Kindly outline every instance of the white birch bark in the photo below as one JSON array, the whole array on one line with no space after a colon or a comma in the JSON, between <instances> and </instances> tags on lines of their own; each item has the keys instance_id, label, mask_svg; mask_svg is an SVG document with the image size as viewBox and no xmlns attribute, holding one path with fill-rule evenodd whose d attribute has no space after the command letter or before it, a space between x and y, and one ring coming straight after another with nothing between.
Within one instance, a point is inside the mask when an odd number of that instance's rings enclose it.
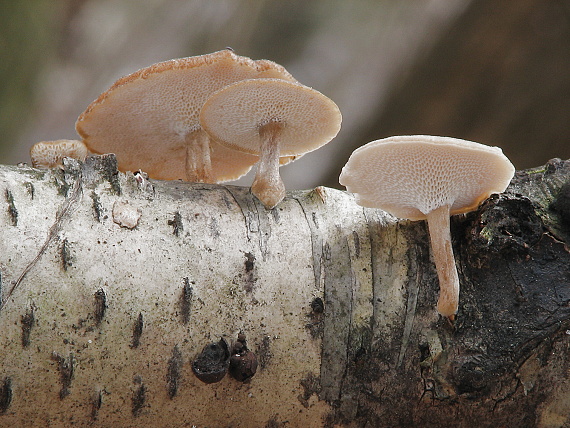
<instances>
[{"instance_id":1,"label":"white birch bark","mask_svg":"<svg viewBox=\"0 0 570 428\"><path fill-rule=\"evenodd\" d=\"M364 320L371 316L372 304L365 296L371 283L365 272L336 272L336 266L326 267L328 252L345 251L354 245L341 232L355 227L364 214L345 193L326 189L292 195L276 209L269 212L243 188L168 182L138 183L133 174L118 174L94 161L82 169L72 162L66 170L39 171L24 167L3 168L0 179L9 209L2 210L1 270L4 305L0 318L1 375L11 382L11 403L0 420L3 424L56 426L74 423L110 426L262 426L270 421L287 422L292 426L317 426L330 408L302 383L320 376L322 338L305 326L313 322L311 304L315 297L322 297L326 271L345 279L343 293L364 295L352 303L363 306L353 315ZM191 372L191 362L206 345L224 337L231 343L240 331L246 334L249 348L256 353L261 366L250 383L243 384L227 376L220 383L204 384ZM181 355L177 380L166 378L176 346ZM331 366L330 394L338 394L339 366ZM97 292L103 289L107 310L97 315ZM143 324L138 346L133 346L133 331L141 315ZM185 280L191 287L185 324L183 306ZM131 213L136 219L130 228L116 224ZM71 365L68 382L59 365ZM178 386L173 398L168 394L174 380ZM334 206L334 213L322 209L324 204ZM25 315L34 319L25 328ZM24 347L22 334L30 335Z\"/></svg>"},{"instance_id":2,"label":"white birch bark","mask_svg":"<svg viewBox=\"0 0 570 428\"><path fill-rule=\"evenodd\" d=\"M451 328L436 314L437 277L431 262L425 224L397 221L380 211L360 208L347 193L325 188L290 193L275 210L267 210L243 187L148 181L141 175L116 173L113 156L91 157L83 164L68 160L64 170L39 171L25 166L0 168L3 207L0 211L0 266L3 306L0 312L0 426L226 427L331 426L382 426L381 415L386 414L385 426L404 426L406 420L425 421L436 398L453 406L464 405L465 394L473 394L473 380L452 383L460 375L447 372L465 358L466 338L457 339L462 327ZM203 347L224 337L231 345L243 331L249 347L256 355L260 366L250 382L242 383L227 375L219 383L205 384L194 376L191 366ZM543 399L537 420L566 420L568 391L563 387ZM513 371L524 380L513 383L513 395L521 400L533 395L541 379L525 365L531 350ZM469 319L473 299L467 283L465 301L458 318ZM400 406L418 410L399 420L389 412ZM498 414L511 411L508 404L494 404ZM317 297L324 301L324 313L319 312ZM393 389L398 405L391 401L388 387ZM404 388L411 398L407 404L402 401ZM428 350L429 357L420 357L420 349ZM459 261L461 278L467 267ZM493 384L489 395L499 396ZM560 377L560 385L568 385L567 378ZM515 384L524 384L524 396ZM468 416L468 410L450 411Z\"/></svg>"}]
</instances>

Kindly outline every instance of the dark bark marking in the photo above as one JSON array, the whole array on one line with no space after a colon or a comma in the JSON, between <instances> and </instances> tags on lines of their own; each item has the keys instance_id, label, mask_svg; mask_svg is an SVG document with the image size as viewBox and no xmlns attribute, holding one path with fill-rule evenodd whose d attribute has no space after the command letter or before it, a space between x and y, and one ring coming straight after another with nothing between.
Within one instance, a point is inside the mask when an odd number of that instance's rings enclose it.
<instances>
[{"instance_id":1,"label":"dark bark marking","mask_svg":"<svg viewBox=\"0 0 570 428\"><path fill-rule=\"evenodd\" d=\"M310 306L311 306L312 311L315 313L323 313L324 311L324 304L323 300L319 297L315 297L312 301Z\"/></svg>"},{"instance_id":2,"label":"dark bark marking","mask_svg":"<svg viewBox=\"0 0 570 428\"><path fill-rule=\"evenodd\" d=\"M122 191L119 180L119 172L117 166L117 160L115 154L105 154L98 156L88 156L85 161L83 169L86 176L90 176L93 174L98 175L110 183L112 193L116 195L120 196Z\"/></svg>"},{"instance_id":3,"label":"dark bark marking","mask_svg":"<svg viewBox=\"0 0 570 428\"><path fill-rule=\"evenodd\" d=\"M249 273L253 271L254 267L254 263L255 259L254 255L248 252L245 253L246 259L246 260L244 264L245 265L246 273Z\"/></svg>"},{"instance_id":4,"label":"dark bark marking","mask_svg":"<svg viewBox=\"0 0 570 428\"><path fill-rule=\"evenodd\" d=\"M8 212L11 222L12 226L17 226L18 220L18 212L15 206L14 198L12 192L11 194L10 190L6 189L5 192L5 197L8 204Z\"/></svg>"},{"instance_id":5,"label":"dark bark marking","mask_svg":"<svg viewBox=\"0 0 570 428\"><path fill-rule=\"evenodd\" d=\"M137 348L140 344L140 340L143 330L144 323L143 321L143 317L142 313L139 313L137 320L135 322L133 330L133 336L132 341L131 348Z\"/></svg>"},{"instance_id":6,"label":"dark bark marking","mask_svg":"<svg viewBox=\"0 0 570 428\"><path fill-rule=\"evenodd\" d=\"M52 169L52 173L53 183L57 188L57 192L59 196L66 198L68 194L70 187L69 183L65 180L65 171L60 168Z\"/></svg>"},{"instance_id":7,"label":"dark bark marking","mask_svg":"<svg viewBox=\"0 0 570 428\"><path fill-rule=\"evenodd\" d=\"M69 389L71 385L74 373L74 369L75 361L74 355L70 353L67 359L53 351L51 359L57 363L57 368L60 375L60 382L62 386L59 395L60 399L64 399L66 397L71 393Z\"/></svg>"},{"instance_id":8,"label":"dark bark marking","mask_svg":"<svg viewBox=\"0 0 570 428\"><path fill-rule=\"evenodd\" d=\"M252 292L255 284L256 280L254 273L255 263L256 258L253 254L249 252L245 252L246 259L244 263L245 271L245 281L244 288L246 292Z\"/></svg>"},{"instance_id":9,"label":"dark bark marking","mask_svg":"<svg viewBox=\"0 0 570 428\"><path fill-rule=\"evenodd\" d=\"M22 346L25 348L30 345L30 334L35 320L34 311L34 307L32 306L28 309L27 309L25 314L21 316L22 330L22 334L21 338L22 342Z\"/></svg>"},{"instance_id":10,"label":"dark bark marking","mask_svg":"<svg viewBox=\"0 0 570 428\"><path fill-rule=\"evenodd\" d=\"M324 313L324 321L322 345L322 360L320 377L322 387L320 398L330 402L335 402L340 399L341 387L345 374L348 361L347 349L349 349L349 338L352 307L351 308L353 281L349 250L348 239L338 231L339 241L325 243L323 251L324 259L324 305L326 309Z\"/></svg>"},{"instance_id":11,"label":"dark bark marking","mask_svg":"<svg viewBox=\"0 0 570 428\"><path fill-rule=\"evenodd\" d=\"M103 319L107 308L106 299L106 292L101 288L94 293L95 302L94 317L96 325L99 326Z\"/></svg>"},{"instance_id":12,"label":"dark bark marking","mask_svg":"<svg viewBox=\"0 0 570 428\"><path fill-rule=\"evenodd\" d=\"M61 260L63 271L67 271L70 266L72 266L72 260L70 248L69 244L67 239L64 239L62 242L59 253L60 253Z\"/></svg>"},{"instance_id":13,"label":"dark bark marking","mask_svg":"<svg viewBox=\"0 0 570 428\"><path fill-rule=\"evenodd\" d=\"M183 231L183 225L182 218L180 212L179 213L178 211L174 213L174 218L170 220L168 220L168 225L169 225L173 227L173 234L178 237L180 236Z\"/></svg>"},{"instance_id":14,"label":"dark bark marking","mask_svg":"<svg viewBox=\"0 0 570 428\"><path fill-rule=\"evenodd\" d=\"M190 283L189 278L185 277L184 280L184 284L182 292L180 299L180 307L182 322L184 325L188 324L190 318L192 305L193 292L193 288Z\"/></svg>"},{"instance_id":15,"label":"dark bark marking","mask_svg":"<svg viewBox=\"0 0 570 428\"><path fill-rule=\"evenodd\" d=\"M141 378L138 376L134 379L135 384L140 384L133 393L132 400L132 413L133 417L138 417L142 411L146 400L146 388Z\"/></svg>"},{"instance_id":16,"label":"dark bark marking","mask_svg":"<svg viewBox=\"0 0 570 428\"><path fill-rule=\"evenodd\" d=\"M271 341L270 337L266 335L263 338L257 350L257 355L259 366L262 369L266 368L273 356L270 349Z\"/></svg>"},{"instance_id":17,"label":"dark bark marking","mask_svg":"<svg viewBox=\"0 0 570 428\"><path fill-rule=\"evenodd\" d=\"M315 297L310 304L311 308L311 312L306 315L309 321L305 326L309 333L313 339L321 338L323 334L324 326L324 304L323 300L319 297Z\"/></svg>"},{"instance_id":18,"label":"dark bark marking","mask_svg":"<svg viewBox=\"0 0 570 428\"><path fill-rule=\"evenodd\" d=\"M168 369L166 378L167 380L167 388L168 394L170 399L173 399L176 395L179 387L179 383L181 375L181 369L183 364L183 360L182 355L177 345L173 349L171 357L168 362Z\"/></svg>"},{"instance_id":19,"label":"dark bark marking","mask_svg":"<svg viewBox=\"0 0 570 428\"><path fill-rule=\"evenodd\" d=\"M102 208L99 197L95 192L91 192L90 197L91 195L92 202L92 206L94 217L97 222L101 222Z\"/></svg>"},{"instance_id":20,"label":"dark bark marking","mask_svg":"<svg viewBox=\"0 0 570 428\"><path fill-rule=\"evenodd\" d=\"M300 380L300 383L303 388L303 394L298 395L298 399L305 408L309 408L309 403L308 401L313 394L320 394L321 390L320 378L312 373L307 373L306 377Z\"/></svg>"},{"instance_id":21,"label":"dark bark marking","mask_svg":"<svg viewBox=\"0 0 570 428\"><path fill-rule=\"evenodd\" d=\"M358 233L355 231L353 231L352 234L354 242L355 250L355 257L358 258L360 257L361 250L360 239Z\"/></svg>"},{"instance_id":22,"label":"dark bark marking","mask_svg":"<svg viewBox=\"0 0 570 428\"><path fill-rule=\"evenodd\" d=\"M0 388L0 415L6 413L10 405L12 400L13 394L11 383L11 377L5 377Z\"/></svg>"},{"instance_id":23,"label":"dark bark marking","mask_svg":"<svg viewBox=\"0 0 570 428\"><path fill-rule=\"evenodd\" d=\"M24 185L27 191L30 196L30 200L31 198L33 201L34 197L35 189L33 183L29 182L25 182Z\"/></svg>"},{"instance_id":24,"label":"dark bark marking","mask_svg":"<svg viewBox=\"0 0 570 428\"><path fill-rule=\"evenodd\" d=\"M100 390L96 391L92 398L91 407L91 418L93 421L97 420L98 413L102 406L102 391Z\"/></svg>"}]
</instances>

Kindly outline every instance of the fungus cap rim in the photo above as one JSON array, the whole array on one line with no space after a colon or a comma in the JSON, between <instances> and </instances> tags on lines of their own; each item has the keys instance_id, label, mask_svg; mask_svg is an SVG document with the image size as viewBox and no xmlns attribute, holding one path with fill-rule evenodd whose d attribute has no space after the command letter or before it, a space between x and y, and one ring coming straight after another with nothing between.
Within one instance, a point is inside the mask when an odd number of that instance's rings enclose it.
<instances>
[{"instance_id":1,"label":"fungus cap rim","mask_svg":"<svg viewBox=\"0 0 570 428\"><path fill-rule=\"evenodd\" d=\"M339 133L342 117L339 108L332 100L314 89L299 83L276 78L260 78L256 79L246 79L236 82L217 91L205 102L200 114L200 123L213 140L231 149L259 156L261 144L260 128L272 122L279 122L283 124L281 133L285 134L280 139L280 157L302 155L318 149L333 139ZM279 102L261 98L257 95L264 94L268 97L273 97L272 88L277 93L290 91L291 99ZM291 102L299 102L304 100L311 104L291 109L294 118L288 115L287 108ZM233 98L237 99L238 111L232 111L232 107L228 107L228 100ZM281 114L261 113L262 108L273 108ZM256 100L249 105L242 105L248 95ZM301 128L305 125L313 126L315 133L307 132ZM309 121L307 114L318 114L319 111L321 116ZM251 118L244 117L243 113L250 106ZM219 115L225 115L222 119Z\"/></svg>"},{"instance_id":2,"label":"fungus cap rim","mask_svg":"<svg viewBox=\"0 0 570 428\"><path fill-rule=\"evenodd\" d=\"M514 175L514 167L500 148L483 145L475 142L449 137L442 137L423 135L408 135L391 137L370 142L354 151L342 171L339 180L349 192L354 193L358 204L366 207L383 209L396 217L412 220L424 220L432 210L447 204L451 206L450 215L465 213L476 209L490 194L503 192ZM426 201L428 194L434 201Z\"/></svg>"}]
</instances>

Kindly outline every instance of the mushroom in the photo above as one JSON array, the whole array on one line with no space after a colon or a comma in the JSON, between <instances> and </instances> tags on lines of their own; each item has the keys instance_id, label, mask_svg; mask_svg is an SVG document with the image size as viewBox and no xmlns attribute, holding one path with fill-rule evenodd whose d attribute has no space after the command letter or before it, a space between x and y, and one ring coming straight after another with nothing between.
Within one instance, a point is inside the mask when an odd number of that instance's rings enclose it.
<instances>
[{"instance_id":1,"label":"mushroom","mask_svg":"<svg viewBox=\"0 0 570 428\"><path fill-rule=\"evenodd\" d=\"M253 194L269 209L274 207L285 197L285 187L279 174L280 157L289 156L298 156L317 149L335 137L341 126L341 113L334 102L316 90L297 83L278 79L265 78L244 80L225 87L212 95L203 106L200 115L200 123L212 139L232 149L259 156L256 175L251 188Z\"/></svg>"},{"instance_id":2,"label":"mushroom","mask_svg":"<svg viewBox=\"0 0 570 428\"><path fill-rule=\"evenodd\" d=\"M459 281L452 248L450 232L450 216L475 210L490 194L503 192L514 175L514 167L499 147L491 147L473 142L447 137L417 135L392 137L371 142L355 150L342 170L339 180L349 191L355 194L357 203L365 207L380 208L397 217L412 220L427 220L433 257L439 278L440 292L437 307L438 313L453 319L458 310L459 292Z\"/></svg>"},{"instance_id":3,"label":"mushroom","mask_svg":"<svg viewBox=\"0 0 570 428\"><path fill-rule=\"evenodd\" d=\"M48 141L44 141L34 144L30 150L30 155L33 167L38 168L53 168L62 165L62 161L64 157L68 157L83 161L84 161L89 153L88 149L83 142L77 140L73 140L61 139L63 140Z\"/></svg>"},{"instance_id":4,"label":"mushroom","mask_svg":"<svg viewBox=\"0 0 570 428\"><path fill-rule=\"evenodd\" d=\"M171 60L152 65L122 78L90 104L77 120L76 129L88 148L95 153L116 153L119 170L143 170L153 179L184 179L188 181L212 183L236 179L248 172L258 159L254 156L230 150L223 146L210 141L207 134L201 129L198 118L202 105L212 93L227 85L243 79L258 78L277 78L289 81L297 81L281 66L269 60L254 61L248 58L235 55L231 50L227 49L205 55Z\"/></svg>"}]
</instances>

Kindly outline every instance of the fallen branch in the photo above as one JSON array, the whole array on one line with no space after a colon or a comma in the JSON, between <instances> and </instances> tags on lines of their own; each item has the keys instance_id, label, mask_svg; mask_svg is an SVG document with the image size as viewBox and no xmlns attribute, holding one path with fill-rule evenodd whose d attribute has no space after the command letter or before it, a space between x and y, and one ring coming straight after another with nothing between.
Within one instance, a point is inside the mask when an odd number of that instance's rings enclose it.
<instances>
[{"instance_id":1,"label":"fallen branch","mask_svg":"<svg viewBox=\"0 0 570 428\"><path fill-rule=\"evenodd\" d=\"M570 256L567 245L570 235L570 161L554 160L541 169L518 172L505 194L491 197L478 211L452 219L452 236L461 285L459 313L454 324L439 316L435 309L438 287L424 222L399 222L379 210L363 209L345 192L325 188L293 192L276 208L268 211L243 187L148 181L143 174L118 173L114 156L89 157L84 164L68 160L63 170L41 171L26 167L0 166L0 187L5 200L0 215L0 272L3 307L0 312L0 425L5 426L258 426L474 426L558 426L570 423ZM245 343L258 362L257 372L245 383L225 374L218 382L206 383L196 377L191 367L207 346L225 341L231 354ZM219 366L205 366L224 374L224 352Z\"/></svg>"}]
</instances>

